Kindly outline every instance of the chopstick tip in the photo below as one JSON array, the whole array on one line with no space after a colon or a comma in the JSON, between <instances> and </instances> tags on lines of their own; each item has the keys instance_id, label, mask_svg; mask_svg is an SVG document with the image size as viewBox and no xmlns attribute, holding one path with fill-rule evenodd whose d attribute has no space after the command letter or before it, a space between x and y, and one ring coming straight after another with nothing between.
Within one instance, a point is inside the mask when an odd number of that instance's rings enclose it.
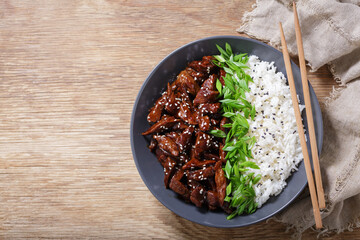
<instances>
[{"instance_id":1,"label":"chopstick tip","mask_svg":"<svg viewBox=\"0 0 360 240\"><path fill-rule=\"evenodd\" d=\"M279 23L280 35L283 36L284 36L284 34L282 24L280 21Z\"/></svg>"}]
</instances>

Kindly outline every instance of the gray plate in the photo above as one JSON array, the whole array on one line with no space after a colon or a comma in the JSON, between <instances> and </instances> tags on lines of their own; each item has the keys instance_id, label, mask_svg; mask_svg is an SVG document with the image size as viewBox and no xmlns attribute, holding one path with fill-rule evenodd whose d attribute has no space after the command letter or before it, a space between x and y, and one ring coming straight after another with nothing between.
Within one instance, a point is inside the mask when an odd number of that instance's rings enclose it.
<instances>
[{"instance_id":1,"label":"gray plate","mask_svg":"<svg viewBox=\"0 0 360 240\"><path fill-rule=\"evenodd\" d=\"M200 209L191 204L180 200L172 190L165 189L163 181L164 174L163 169L157 160L154 154L151 153L148 148L149 139L140 134L150 127L146 119L149 110L165 88L168 82L172 82L176 77L179 72L185 68L188 62L195 60L200 60L203 56L218 54L215 43L223 47L227 41L232 47L234 52L248 53L248 55L256 55L262 60L274 62L277 70L286 74L282 53L275 49L261 42L251 39L235 36L216 36L195 41L185 45L174 51L158 64L148 77L141 88L134 105L131 122L131 144L134 160L140 175L148 188L157 199L166 207L178 215L189 220L206 226L228 228L246 226L267 219L280 211L290 204L302 191L307 183L305 170L303 162L299 165L299 170L293 174L287 181L287 187L277 197L272 197L259 209L254 213L250 215L239 216L230 221L226 219L227 215L223 212L214 212L204 209ZM320 153L323 140L323 128L321 112L318 101L312 87L310 85L310 93L316 132L317 144ZM292 61L292 66L297 92L300 98L301 103L304 104L304 100L302 92L301 78L299 69ZM304 110L303 115L305 129L308 129ZM310 150L310 145L308 141L308 147Z\"/></svg>"}]
</instances>

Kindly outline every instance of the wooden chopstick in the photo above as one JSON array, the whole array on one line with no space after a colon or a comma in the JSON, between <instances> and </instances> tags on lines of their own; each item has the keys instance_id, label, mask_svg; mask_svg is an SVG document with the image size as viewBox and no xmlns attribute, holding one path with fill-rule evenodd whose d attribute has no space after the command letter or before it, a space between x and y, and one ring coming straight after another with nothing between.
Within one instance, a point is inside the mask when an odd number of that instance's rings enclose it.
<instances>
[{"instance_id":1,"label":"wooden chopstick","mask_svg":"<svg viewBox=\"0 0 360 240\"><path fill-rule=\"evenodd\" d=\"M301 32L297 11L295 2L293 2L293 6L295 27L296 38L298 50L299 59L301 74L303 90L308 127L309 131L311 151L312 153L312 158L314 169L315 178L317 193L319 204L319 209L325 209L325 202L323 186L321 176L320 165L319 163L318 152L315 133L313 117L312 113L312 109L309 91L305 61Z\"/></svg>"},{"instance_id":2,"label":"wooden chopstick","mask_svg":"<svg viewBox=\"0 0 360 240\"><path fill-rule=\"evenodd\" d=\"M311 199L315 220L317 230L318 229L322 228L322 221L318 204L316 193L315 185L313 177L312 170L305 138L303 126L300 112L298 102L294 81L291 65L290 59L287 47L286 42L281 23L279 23L280 30L281 34L281 38L282 50L286 69L292 100L292 102L295 114L298 131L304 159L305 167Z\"/></svg>"}]
</instances>

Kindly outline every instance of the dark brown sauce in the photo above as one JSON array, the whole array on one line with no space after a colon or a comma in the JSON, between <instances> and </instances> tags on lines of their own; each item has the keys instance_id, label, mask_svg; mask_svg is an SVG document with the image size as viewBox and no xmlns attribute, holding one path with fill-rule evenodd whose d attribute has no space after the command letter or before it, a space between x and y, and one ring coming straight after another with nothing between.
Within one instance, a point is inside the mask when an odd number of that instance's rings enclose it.
<instances>
[{"instance_id":1,"label":"dark brown sauce","mask_svg":"<svg viewBox=\"0 0 360 240\"><path fill-rule=\"evenodd\" d=\"M206 207L211 210L222 209L228 213L232 212L228 203L224 201L227 183L222 167L225 162L225 153L222 149L224 139L218 138L208 134L210 130L223 129L220 127L228 121L220 114L221 106L218 100L219 92L215 88L217 78L223 83L225 72L212 63L213 56L204 56L201 61L194 61L189 63L185 70L181 71L177 78L167 89L150 110L147 120L153 124L143 135L152 135L149 148L157 157L164 168L164 185L178 194L186 201L191 202L198 207Z\"/></svg>"}]
</instances>

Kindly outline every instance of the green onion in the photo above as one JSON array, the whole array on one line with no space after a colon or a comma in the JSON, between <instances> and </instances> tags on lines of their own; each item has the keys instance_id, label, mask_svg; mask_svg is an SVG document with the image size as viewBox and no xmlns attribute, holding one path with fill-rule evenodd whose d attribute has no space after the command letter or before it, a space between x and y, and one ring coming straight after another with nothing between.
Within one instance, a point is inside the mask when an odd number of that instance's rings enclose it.
<instances>
[{"instance_id":1,"label":"green onion","mask_svg":"<svg viewBox=\"0 0 360 240\"><path fill-rule=\"evenodd\" d=\"M236 209L226 219L231 219L238 215L245 214L250 214L256 211L257 207L255 200L256 195L253 186L261 180L261 175L254 176L254 173L245 174L250 169L259 169L259 166L251 160L253 158L251 150L256 141L255 137L248 137L249 127L248 118L254 119L256 114L255 106L245 99L245 93L250 91L248 83L253 81L249 75L244 72L244 69L249 68L246 64L248 60L247 54L233 54L230 44L226 43L225 50L216 44L220 54L215 56L214 64L222 68L226 73L223 87L219 80L216 81L216 87L219 92L219 96L224 98L220 100L224 118L225 116L231 121L221 127L228 129L226 133L220 130L213 130L209 133L217 137L225 138L225 144L222 150L227 152L226 157L227 161L224 168L225 175L229 182L226 188L226 196L224 200L230 203L230 207Z\"/></svg>"},{"instance_id":2,"label":"green onion","mask_svg":"<svg viewBox=\"0 0 360 240\"><path fill-rule=\"evenodd\" d=\"M221 130L211 130L210 133L211 134L215 136L215 137L226 138L226 134Z\"/></svg>"}]
</instances>

